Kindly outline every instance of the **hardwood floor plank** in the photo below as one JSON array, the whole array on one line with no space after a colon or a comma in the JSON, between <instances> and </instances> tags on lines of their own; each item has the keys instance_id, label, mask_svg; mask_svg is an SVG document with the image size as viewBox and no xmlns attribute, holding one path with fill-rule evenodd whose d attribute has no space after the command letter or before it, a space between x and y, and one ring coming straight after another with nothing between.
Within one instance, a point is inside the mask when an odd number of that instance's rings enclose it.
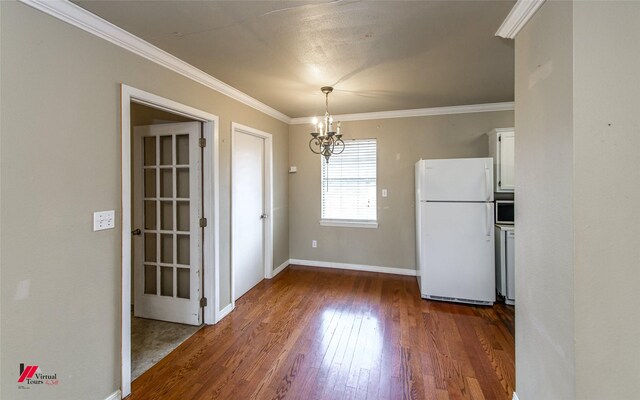
<instances>
[{"instance_id":1,"label":"hardwood floor plank","mask_svg":"<svg viewBox=\"0 0 640 400\"><path fill-rule=\"evenodd\" d=\"M486 400L482 391L480 384L477 380L477 379L472 378L468 377L466 378L468 386L470 390L471 399L474 400Z\"/></svg>"},{"instance_id":2,"label":"hardwood floor plank","mask_svg":"<svg viewBox=\"0 0 640 400\"><path fill-rule=\"evenodd\" d=\"M367 399L367 391L369 379L370 374L368 369L362 368L361 367L360 371L354 399L361 400Z\"/></svg>"},{"instance_id":3,"label":"hardwood floor plank","mask_svg":"<svg viewBox=\"0 0 640 400\"><path fill-rule=\"evenodd\" d=\"M483 342L476 333L476 328L485 324L484 319L473 319L457 317L456 321L464 339L465 348L475 372L477 378L482 384L481 386L485 397L488 399L494 399L511 398L511 393L507 396L504 392L500 379L495 373L494 364L483 346Z\"/></svg>"},{"instance_id":4,"label":"hardwood floor plank","mask_svg":"<svg viewBox=\"0 0 640 400\"><path fill-rule=\"evenodd\" d=\"M401 366L400 377L402 384L403 399L424 399L425 397L423 390L424 389L422 379L422 375L419 367L419 363L415 363L415 356L412 361L411 349L402 346L401 351Z\"/></svg>"},{"instance_id":5,"label":"hardwood floor plank","mask_svg":"<svg viewBox=\"0 0 640 400\"><path fill-rule=\"evenodd\" d=\"M423 377L424 393L425 395L424 400L438 400L438 390L435 384L435 379L433 375L424 374Z\"/></svg>"},{"instance_id":6,"label":"hardwood floor plank","mask_svg":"<svg viewBox=\"0 0 640 400\"><path fill-rule=\"evenodd\" d=\"M502 305L481 307L421 300L415 277L291 266L272 280L261 282L236 302L236 309L217 325L204 327L134 382L129 400L254 399L353 399L510 400L515 383L513 308Z\"/></svg>"}]
</instances>

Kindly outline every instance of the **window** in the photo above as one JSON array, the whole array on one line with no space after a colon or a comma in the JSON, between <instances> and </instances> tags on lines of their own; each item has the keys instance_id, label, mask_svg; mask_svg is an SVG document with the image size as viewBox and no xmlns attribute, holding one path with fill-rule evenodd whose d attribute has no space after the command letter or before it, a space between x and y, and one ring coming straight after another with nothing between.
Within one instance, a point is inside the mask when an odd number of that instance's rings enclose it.
<instances>
[{"instance_id":1,"label":"window","mask_svg":"<svg viewBox=\"0 0 640 400\"><path fill-rule=\"evenodd\" d=\"M345 140L345 149L341 154L331 156L328 164L321 157L322 194L321 225L377 227L377 196L376 176L377 162L377 147L375 139L362 139L360 140Z\"/></svg>"}]
</instances>

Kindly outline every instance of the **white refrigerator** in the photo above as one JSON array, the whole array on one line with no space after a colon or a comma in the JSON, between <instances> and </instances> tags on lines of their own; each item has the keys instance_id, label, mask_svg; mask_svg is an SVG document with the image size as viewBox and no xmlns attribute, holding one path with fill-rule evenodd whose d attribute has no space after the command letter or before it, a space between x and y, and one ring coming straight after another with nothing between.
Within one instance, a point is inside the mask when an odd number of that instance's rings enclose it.
<instances>
[{"instance_id":1,"label":"white refrigerator","mask_svg":"<svg viewBox=\"0 0 640 400\"><path fill-rule=\"evenodd\" d=\"M417 263L417 277L422 298L465 303L490 305L495 302L495 257L494 242L493 163L492 158L421 160L415 164Z\"/></svg>"}]
</instances>

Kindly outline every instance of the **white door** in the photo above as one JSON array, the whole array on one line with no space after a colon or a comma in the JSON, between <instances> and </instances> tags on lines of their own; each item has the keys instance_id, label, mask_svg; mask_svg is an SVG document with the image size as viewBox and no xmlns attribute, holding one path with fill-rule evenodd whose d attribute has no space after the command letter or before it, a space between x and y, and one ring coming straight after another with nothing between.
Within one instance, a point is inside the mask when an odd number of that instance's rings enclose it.
<instances>
[{"instance_id":1,"label":"white door","mask_svg":"<svg viewBox=\"0 0 640 400\"><path fill-rule=\"evenodd\" d=\"M265 278L265 219L268 217L265 210L265 138L238 131L234 131L232 163L232 224L232 262L234 293L234 301L240 297Z\"/></svg>"},{"instance_id":2,"label":"white door","mask_svg":"<svg viewBox=\"0 0 640 400\"><path fill-rule=\"evenodd\" d=\"M423 297L443 297L459 301L477 301L491 303L495 301L495 261L493 214L493 203L463 203L421 202L422 212L423 253L424 259L421 270L421 289Z\"/></svg>"},{"instance_id":3,"label":"white door","mask_svg":"<svg viewBox=\"0 0 640 400\"><path fill-rule=\"evenodd\" d=\"M493 160L489 158L467 158L465 159L455 159L421 160L420 165L421 180L420 187L420 199L430 201L493 201Z\"/></svg>"},{"instance_id":4,"label":"white door","mask_svg":"<svg viewBox=\"0 0 640 400\"><path fill-rule=\"evenodd\" d=\"M134 127L134 200L133 246L134 250L134 316L193 325L201 325L202 321L201 295L202 253L200 220L202 207L201 152L199 145L201 130L198 122Z\"/></svg>"}]
</instances>

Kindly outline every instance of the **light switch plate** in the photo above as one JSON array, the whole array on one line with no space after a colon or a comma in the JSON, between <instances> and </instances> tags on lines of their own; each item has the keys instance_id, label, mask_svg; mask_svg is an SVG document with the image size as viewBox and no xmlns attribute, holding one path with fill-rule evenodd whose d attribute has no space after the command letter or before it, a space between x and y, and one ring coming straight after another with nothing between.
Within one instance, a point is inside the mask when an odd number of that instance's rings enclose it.
<instances>
[{"instance_id":1,"label":"light switch plate","mask_svg":"<svg viewBox=\"0 0 640 400\"><path fill-rule=\"evenodd\" d=\"M115 212L113 209L108 211L99 211L93 213L93 231L105 230L106 229L113 229L115 226Z\"/></svg>"},{"instance_id":2,"label":"light switch plate","mask_svg":"<svg viewBox=\"0 0 640 400\"><path fill-rule=\"evenodd\" d=\"M382 197L387 197L387 189L382 189Z\"/></svg>"}]
</instances>

